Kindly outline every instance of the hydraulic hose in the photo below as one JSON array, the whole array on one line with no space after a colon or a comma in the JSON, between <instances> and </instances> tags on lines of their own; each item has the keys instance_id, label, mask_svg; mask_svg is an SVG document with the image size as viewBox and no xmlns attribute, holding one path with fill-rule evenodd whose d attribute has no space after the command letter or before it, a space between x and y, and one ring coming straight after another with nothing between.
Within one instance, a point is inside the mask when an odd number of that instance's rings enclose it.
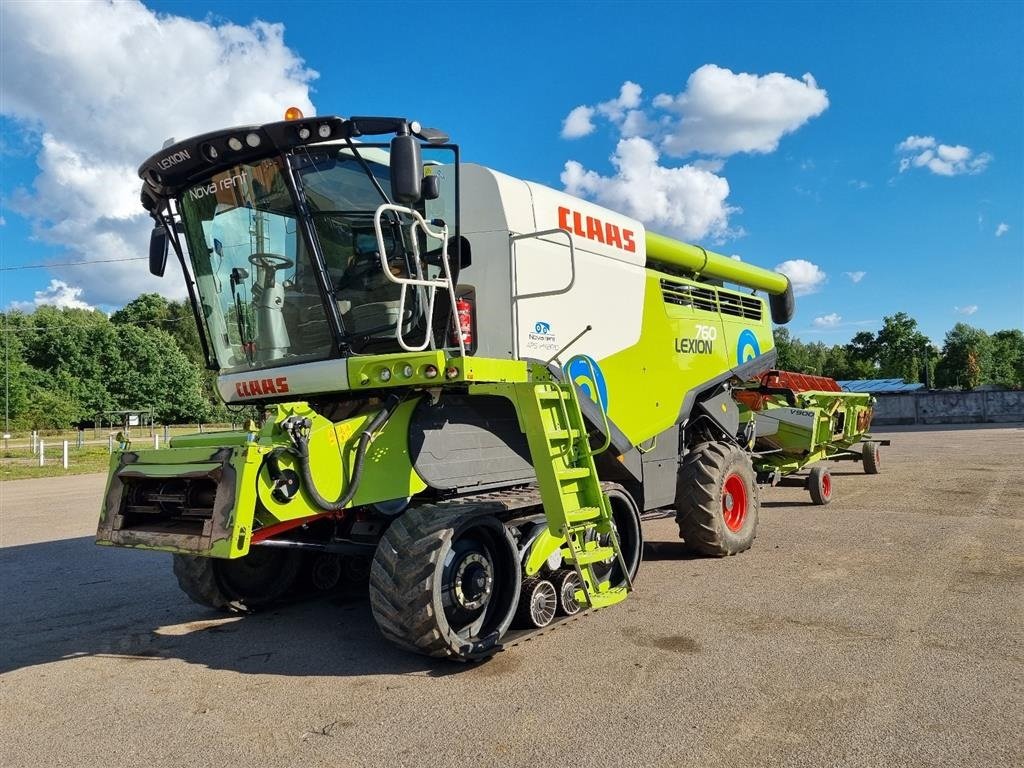
<instances>
[{"instance_id":1,"label":"hydraulic hose","mask_svg":"<svg viewBox=\"0 0 1024 768\"><path fill-rule=\"evenodd\" d=\"M359 487L366 453L369 443L373 436L388 420L401 401L396 395L390 395L383 408L373 417L360 434L351 476L346 489L339 498L332 502L324 498L317 489L310 469L308 441L311 423L308 418L296 419L289 424L287 419L282 425L288 432L294 447L290 451L298 461L305 490L316 506L326 512L338 512L343 510L353 499Z\"/></svg>"}]
</instances>

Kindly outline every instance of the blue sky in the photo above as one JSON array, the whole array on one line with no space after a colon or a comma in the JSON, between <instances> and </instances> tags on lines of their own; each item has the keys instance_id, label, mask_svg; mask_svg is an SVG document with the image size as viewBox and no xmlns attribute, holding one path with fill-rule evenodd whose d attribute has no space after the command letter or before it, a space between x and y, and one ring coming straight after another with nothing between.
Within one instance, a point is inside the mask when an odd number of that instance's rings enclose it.
<instances>
[{"instance_id":1,"label":"blue sky","mask_svg":"<svg viewBox=\"0 0 1024 768\"><path fill-rule=\"evenodd\" d=\"M842 343L860 329L876 330L883 315L906 310L936 342L958 320L990 330L1024 325L1024 4L583 4L225 3L160 2L93 7L79 26L68 24L69 5L5 3L3 12L1 236L3 267L145 255L145 226L130 170L167 139L243 121L275 120L291 102L307 98L320 114L402 114L445 129L463 147L463 158L560 188L567 160L594 174L579 190L595 198L621 199L634 215L650 214L651 228L689 237L763 267L797 261L808 286L790 330L803 338ZM3 308L49 301L113 308L143 290L181 291L177 284L150 282L143 261L1 271ZM655 167L677 220L674 226L622 184L609 158L631 136L660 152ZM628 81L643 90L631 105L653 128L635 133L602 113ZM717 106L743 92L745 82L762 95L739 118L716 124ZM707 137L686 139L673 157L662 143L694 116L706 119ZM580 106L592 108L592 131L578 138L562 138L565 117ZM686 93L679 111L655 107L655 96ZM145 44L144 30L159 26L168 48ZM275 36L252 28L256 20L285 25ZM89 33L88 22L105 16L102 34ZM46 82L58 84L53 96L39 93ZM724 150L715 137L739 137Z\"/></svg>"}]
</instances>

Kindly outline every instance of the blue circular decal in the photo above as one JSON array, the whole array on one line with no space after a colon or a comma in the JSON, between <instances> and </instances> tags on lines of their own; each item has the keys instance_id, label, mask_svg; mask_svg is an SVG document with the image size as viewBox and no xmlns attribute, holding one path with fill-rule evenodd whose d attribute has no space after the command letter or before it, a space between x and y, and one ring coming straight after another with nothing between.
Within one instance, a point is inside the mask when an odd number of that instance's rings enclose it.
<instances>
[{"instance_id":1,"label":"blue circular decal","mask_svg":"<svg viewBox=\"0 0 1024 768\"><path fill-rule=\"evenodd\" d=\"M739 336L737 346L737 361L740 363L745 363L759 356L761 353L758 341L754 333L749 329L745 329Z\"/></svg>"},{"instance_id":2,"label":"blue circular decal","mask_svg":"<svg viewBox=\"0 0 1024 768\"><path fill-rule=\"evenodd\" d=\"M575 383L584 394L589 399L601 405L607 414L609 405L607 385L600 367L596 361L588 356L579 356L570 361L566 369L566 373L569 379Z\"/></svg>"}]
</instances>

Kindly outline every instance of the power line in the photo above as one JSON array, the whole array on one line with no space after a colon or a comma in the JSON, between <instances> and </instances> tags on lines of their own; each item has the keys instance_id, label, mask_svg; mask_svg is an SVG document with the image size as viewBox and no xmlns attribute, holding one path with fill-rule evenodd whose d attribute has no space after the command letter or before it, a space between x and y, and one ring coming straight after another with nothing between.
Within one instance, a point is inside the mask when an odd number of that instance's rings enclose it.
<instances>
[{"instance_id":1,"label":"power line","mask_svg":"<svg viewBox=\"0 0 1024 768\"><path fill-rule=\"evenodd\" d=\"M130 261L143 260L149 257L124 257L122 258L98 259L59 263L52 263L30 264L6 267L0 267L0 271L9 271L29 269L37 269L100 263L125 262Z\"/></svg>"}]
</instances>

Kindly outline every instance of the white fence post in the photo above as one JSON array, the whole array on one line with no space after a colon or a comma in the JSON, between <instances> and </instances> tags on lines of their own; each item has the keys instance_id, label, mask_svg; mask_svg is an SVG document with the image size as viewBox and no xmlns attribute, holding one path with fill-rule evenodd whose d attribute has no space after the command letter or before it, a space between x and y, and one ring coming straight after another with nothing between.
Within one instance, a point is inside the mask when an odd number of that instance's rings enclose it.
<instances>
[{"instance_id":1,"label":"white fence post","mask_svg":"<svg viewBox=\"0 0 1024 768\"><path fill-rule=\"evenodd\" d=\"M69 444L67 440L63 440L63 455L62 457L63 469L69 469L68 450Z\"/></svg>"},{"instance_id":2,"label":"white fence post","mask_svg":"<svg viewBox=\"0 0 1024 768\"><path fill-rule=\"evenodd\" d=\"M32 453L33 455L37 455L38 441L38 436L36 431L32 429L30 438Z\"/></svg>"},{"instance_id":3,"label":"white fence post","mask_svg":"<svg viewBox=\"0 0 1024 768\"><path fill-rule=\"evenodd\" d=\"M113 435L108 435L108 453L112 454L113 450Z\"/></svg>"},{"instance_id":4,"label":"white fence post","mask_svg":"<svg viewBox=\"0 0 1024 768\"><path fill-rule=\"evenodd\" d=\"M40 439L38 442L38 464L40 467L44 467L44 441Z\"/></svg>"},{"instance_id":5,"label":"white fence post","mask_svg":"<svg viewBox=\"0 0 1024 768\"><path fill-rule=\"evenodd\" d=\"M159 433L153 433L153 449L159 449L160 445L160 437Z\"/></svg>"},{"instance_id":6,"label":"white fence post","mask_svg":"<svg viewBox=\"0 0 1024 768\"><path fill-rule=\"evenodd\" d=\"M79 430L77 434L77 443L76 447L79 449L83 448L84 440L84 430Z\"/></svg>"}]
</instances>

